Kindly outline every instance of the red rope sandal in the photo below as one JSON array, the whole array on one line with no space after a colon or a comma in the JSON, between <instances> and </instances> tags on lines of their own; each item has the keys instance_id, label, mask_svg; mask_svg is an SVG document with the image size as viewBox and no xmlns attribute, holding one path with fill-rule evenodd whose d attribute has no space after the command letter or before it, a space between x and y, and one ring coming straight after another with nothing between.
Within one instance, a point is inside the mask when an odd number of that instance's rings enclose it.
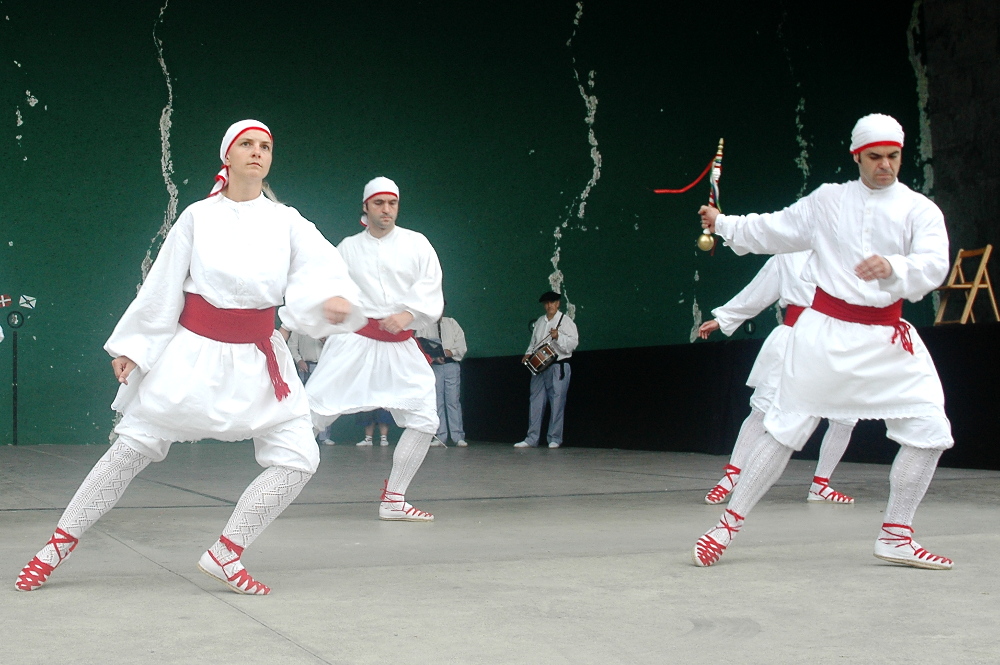
<instances>
[{"instance_id":1,"label":"red rope sandal","mask_svg":"<svg viewBox=\"0 0 1000 665\"><path fill-rule=\"evenodd\" d=\"M59 566L72 552L80 541L58 527L46 545L52 545L58 557L58 561L53 565L43 562L36 554L21 571L15 584L16 589L22 591L31 591L43 586L55 568ZM64 549L59 546L69 545Z\"/></svg>"}]
</instances>

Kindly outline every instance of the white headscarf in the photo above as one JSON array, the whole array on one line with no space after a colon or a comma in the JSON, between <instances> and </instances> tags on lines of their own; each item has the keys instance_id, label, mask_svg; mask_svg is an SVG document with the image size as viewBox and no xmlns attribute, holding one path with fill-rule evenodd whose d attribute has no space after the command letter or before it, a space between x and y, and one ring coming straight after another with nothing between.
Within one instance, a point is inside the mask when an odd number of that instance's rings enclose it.
<instances>
[{"instance_id":1,"label":"white headscarf","mask_svg":"<svg viewBox=\"0 0 1000 665\"><path fill-rule=\"evenodd\" d=\"M229 168L225 163L228 152L239 136L247 131L258 130L265 132L273 142L273 137L267 126L257 120L247 119L232 124L224 135L220 148L220 159L223 165L216 177L216 181L208 197L209 198L219 193L226 187L229 177Z\"/></svg>"},{"instance_id":2,"label":"white headscarf","mask_svg":"<svg viewBox=\"0 0 1000 665\"><path fill-rule=\"evenodd\" d=\"M393 180L380 176L373 179L366 184L363 195L363 204L375 196L381 194L393 195L399 198L399 188ZM362 214L360 221L361 225L367 227L367 214Z\"/></svg>"},{"instance_id":3,"label":"white headscarf","mask_svg":"<svg viewBox=\"0 0 1000 665\"><path fill-rule=\"evenodd\" d=\"M850 148L851 153L856 154L870 147L888 145L903 147L904 135L902 126L892 117L884 114L870 114L858 120L852 132L852 140Z\"/></svg>"}]
</instances>

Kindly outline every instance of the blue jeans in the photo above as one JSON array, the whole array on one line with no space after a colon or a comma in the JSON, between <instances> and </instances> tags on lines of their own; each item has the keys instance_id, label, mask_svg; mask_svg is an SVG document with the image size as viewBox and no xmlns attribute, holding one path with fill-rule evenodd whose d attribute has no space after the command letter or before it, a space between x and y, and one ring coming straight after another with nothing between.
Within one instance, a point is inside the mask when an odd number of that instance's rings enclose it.
<instances>
[{"instance_id":1,"label":"blue jeans","mask_svg":"<svg viewBox=\"0 0 1000 665\"><path fill-rule=\"evenodd\" d=\"M529 426L525 441L529 446L538 446L542 420L547 402L550 410L550 416L547 436L548 442L562 444L563 440L563 423L566 398L571 377L571 366L567 363L560 364L556 363L530 379L530 403Z\"/></svg>"},{"instance_id":2,"label":"blue jeans","mask_svg":"<svg viewBox=\"0 0 1000 665\"><path fill-rule=\"evenodd\" d=\"M437 407L439 419L439 426L437 436L442 442L447 441L450 429L451 440L455 442L464 440L465 436L460 398L461 370L461 363L449 363L432 365L436 380Z\"/></svg>"}]
</instances>

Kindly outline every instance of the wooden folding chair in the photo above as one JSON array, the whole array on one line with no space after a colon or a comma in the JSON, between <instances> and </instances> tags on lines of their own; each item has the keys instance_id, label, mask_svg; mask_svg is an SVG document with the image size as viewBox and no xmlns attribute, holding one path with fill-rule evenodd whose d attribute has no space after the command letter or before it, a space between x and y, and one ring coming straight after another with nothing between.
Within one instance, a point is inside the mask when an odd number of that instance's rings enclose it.
<instances>
[{"instance_id":1,"label":"wooden folding chair","mask_svg":"<svg viewBox=\"0 0 1000 665\"><path fill-rule=\"evenodd\" d=\"M948 279L946 283L937 289L941 294L940 302L934 324L937 325L954 323L965 324L969 321L976 322L973 307L976 297L980 291L985 291L989 298L995 320L1000 321L1000 315L987 268L987 264L992 251L992 245L988 244L984 248L972 250L960 249ZM954 292L961 292L965 298L964 308L959 319L944 319L949 297ZM968 280L963 269L963 261L978 258L979 260L973 280Z\"/></svg>"}]
</instances>

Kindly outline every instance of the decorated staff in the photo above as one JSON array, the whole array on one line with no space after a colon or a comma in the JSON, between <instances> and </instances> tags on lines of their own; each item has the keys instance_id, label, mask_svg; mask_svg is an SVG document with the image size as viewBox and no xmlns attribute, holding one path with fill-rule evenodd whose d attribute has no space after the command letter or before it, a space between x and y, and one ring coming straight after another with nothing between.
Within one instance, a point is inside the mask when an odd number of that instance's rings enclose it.
<instances>
[{"instance_id":1,"label":"decorated staff","mask_svg":"<svg viewBox=\"0 0 1000 665\"><path fill-rule=\"evenodd\" d=\"M710 191L708 205L717 209L721 212L721 207L719 201L719 180L721 176L721 165L723 152L724 140L720 138L717 152L711 165ZM704 251L710 251L714 249L715 245L715 239L711 232L706 228L699 237L697 243L698 248Z\"/></svg>"},{"instance_id":2,"label":"decorated staff","mask_svg":"<svg viewBox=\"0 0 1000 665\"><path fill-rule=\"evenodd\" d=\"M689 190L699 183L711 171L709 200L708 205L720 210L719 203L719 180L721 176L721 168L724 140L720 138L716 154L698 177L688 185L679 189L655 189L653 193L662 194L674 194L683 193ZM704 251L714 250L715 242L714 236L706 228L697 241L698 248Z\"/></svg>"}]
</instances>

